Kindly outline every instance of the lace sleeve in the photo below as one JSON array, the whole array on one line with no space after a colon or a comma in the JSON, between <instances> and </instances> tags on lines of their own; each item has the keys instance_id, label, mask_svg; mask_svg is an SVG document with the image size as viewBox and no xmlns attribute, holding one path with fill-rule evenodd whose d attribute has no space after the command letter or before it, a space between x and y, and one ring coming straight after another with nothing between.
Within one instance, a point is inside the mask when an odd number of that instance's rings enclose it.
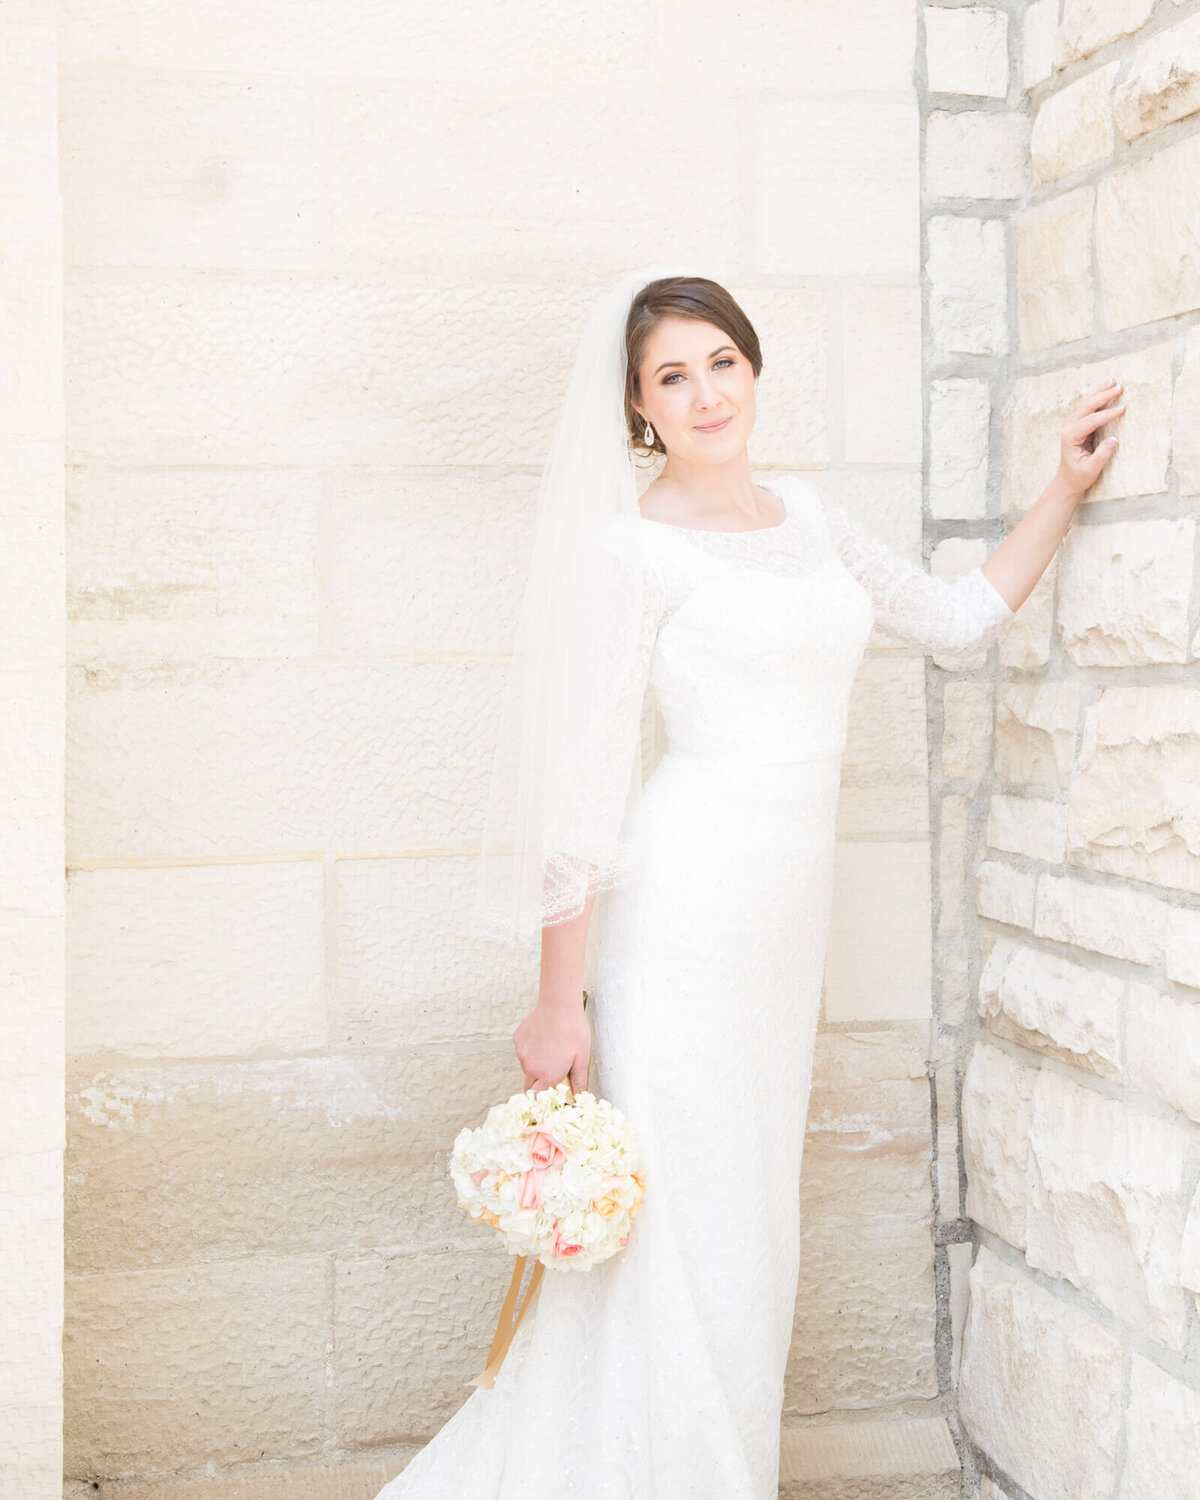
<instances>
[{"instance_id":1,"label":"lace sleeve","mask_svg":"<svg viewBox=\"0 0 1200 1500\"><path fill-rule=\"evenodd\" d=\"M577 915L587 895L619 884L628 871L621 837L625 818L641 787L642 720L651 659L665 604L665 587L637 540L636 522L611 526L598 562L598 596L606 602L598 609L590 643L583 655L588 707L577 724L564 726L566 753L553 759L563 769L548 803L547 837L544 852L543 924Z\"/></svg>"},{"instance_id":2,"label":"lace sleeve","mask_svg":"<svg viewBox=\"0 0 1200 1500\"><path fill-rule=\"evenodd\" d=\"M941 580L903 558L838 505L822 501L833 547L843 564L867 592L873 602L878 626L892 637L952 656L963 656L995 640L1014 617L1014 612L978 567L952 581Z\"/></svg>"}]
</instances>

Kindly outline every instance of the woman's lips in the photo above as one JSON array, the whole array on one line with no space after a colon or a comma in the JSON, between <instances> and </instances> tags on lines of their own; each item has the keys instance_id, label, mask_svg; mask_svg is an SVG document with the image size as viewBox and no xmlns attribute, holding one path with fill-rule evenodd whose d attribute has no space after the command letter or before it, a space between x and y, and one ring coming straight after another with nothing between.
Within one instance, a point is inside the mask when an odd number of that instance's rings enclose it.
<instances>
[{"instance_id":1,"label":"woman's lips","mask_svg":"<svg viewBox=\"0 0 1200 1500\"><path fill-rule=\"evenodd\" d=\"M697 426L695 430L703 432L714 433L723 429L731 419L731 416L718 423L701 426Z\"/></svg>"}]
</instances>

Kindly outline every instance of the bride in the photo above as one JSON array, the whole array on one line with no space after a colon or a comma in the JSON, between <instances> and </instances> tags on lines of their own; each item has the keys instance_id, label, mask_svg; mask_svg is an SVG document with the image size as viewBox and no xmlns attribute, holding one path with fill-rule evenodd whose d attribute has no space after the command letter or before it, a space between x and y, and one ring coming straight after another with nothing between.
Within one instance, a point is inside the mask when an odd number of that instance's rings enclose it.
<instances>
[{"instance_id":1,"label":"bride","mask_svg":"<svg viewBox=\"0 0 1200 1500\"><path fill-rule=\"evenodd\" d=\"M624 1111L641 1143L646 1196L625 1250L586 1272L548 1270L491 1387L478 1387L378 1500L776 1500L783 1387L799 1268L798 1186L830 910L837 795L850 688L872 626L931 652L966 654L995 639L1034 587L1116 444L1091 435L1121 412L1116 382L1086 393L1063 426L1059 471L1025 516L980 567L948 584L905 561L824 496L819 481L796 472L755 479L747 453L762 355L755 330L728 291L707 278L658 270L625 276L599 304L585 330L542 487L533 555L493 770L475 910L482 931L541 944L537 1003L513 1033L526 1088L588 1087ZM668 747L642 785L641 751L646 688L661 712ZM660 474L637 499L633 451L665 455Z\"/></svg>"}]
</instances>

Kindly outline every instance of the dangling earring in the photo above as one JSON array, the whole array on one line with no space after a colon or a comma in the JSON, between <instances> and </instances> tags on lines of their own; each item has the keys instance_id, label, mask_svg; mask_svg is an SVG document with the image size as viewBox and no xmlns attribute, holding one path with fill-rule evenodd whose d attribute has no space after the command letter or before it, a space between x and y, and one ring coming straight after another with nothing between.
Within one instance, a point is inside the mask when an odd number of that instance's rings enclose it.
<instances>
[{"instance_id":1,"label":"dangling earring","mask_svg":"<svg viewBox=\"0 0 1200 1500\"><path fill-rule=\"evenodd\" d=\"M652 447L654 440L654 433L652 428L647 421L644 434L644 442L647 447Z\"/></svg>"}]
</instances>

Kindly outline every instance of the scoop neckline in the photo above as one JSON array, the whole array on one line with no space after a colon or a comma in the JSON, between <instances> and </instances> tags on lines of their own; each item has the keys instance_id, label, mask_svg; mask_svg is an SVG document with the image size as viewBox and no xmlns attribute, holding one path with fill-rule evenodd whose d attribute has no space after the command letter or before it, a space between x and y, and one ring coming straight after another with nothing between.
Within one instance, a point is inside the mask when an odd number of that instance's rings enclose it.
<instances>
[{"instance_id":1,"label":"scoop neckline","mask_svg":"<svg viewBox=\"0 0 1200 1500\"><path fill-rule=\"evenodd\" d=\"M789 522L790 514L786 499L780 491L760 480L756 482L780 500L784 513L781 520L768 526L732 530L728 529L692 527L658 520L642 515L639 510L638 519L646 524L665 527L679 532L718 536L747 536L780 530Z\"/></svg>"}]
</instances>

